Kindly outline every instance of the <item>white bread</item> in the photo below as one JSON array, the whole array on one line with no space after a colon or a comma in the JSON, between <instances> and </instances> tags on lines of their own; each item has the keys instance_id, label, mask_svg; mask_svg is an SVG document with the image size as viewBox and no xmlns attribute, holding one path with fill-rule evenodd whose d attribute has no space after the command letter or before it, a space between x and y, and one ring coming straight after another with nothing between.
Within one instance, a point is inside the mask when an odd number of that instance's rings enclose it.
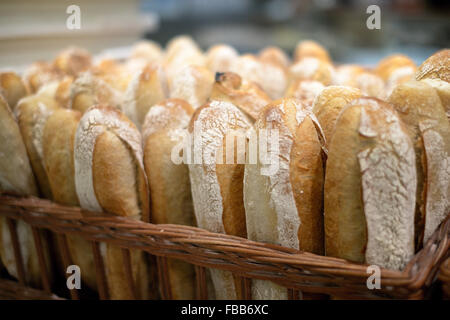
<instances>
[{"instance_id":1,"label":"white bread","mask_svg":"<svg viewBox=\"0 0 450 320\"><path fill-rule=\"evenodd\" d=\"M217 101L212 101L197 109L191 120L189 127L189 132L194 134L193 149L194 161L189 166L190 179L196 219L198 226L213 232L224 233L238 236L246 237L245 213L243 201L243 181L245 157L245 150L235 145L228 148L234 151L234 156L228 164L224 159L226 155L226 136L233 137L233 134L242 135L250 128L250 123L239 109L229 102ZM221 271L213 268L211 274L217 299L235 299L241 297L240 282L235 280L230 272Z\"/></svg>"},{"instance_id":2,"label":"white bread","mask_svg":"<svg viewBox=\"0 0 450 320\"><path fill-rule=\"evenodd\" d=\"M414 253L414 225L416 182L416 172L414 148L406 129L391 105L374 98L360 98L352 101L340 114L329 147L326 167L324 209L326 255L342 258L357 262L377 265L384 268L402 270Z\"/></svg>"},{"instance_id":3,"label":"white bread","mask_svg":"<svg viewBox=\"0 0 450 320\"><path fill-rule=\"evenodd\" d=\"M318 254L323 254L324 247L323 238L323 217L322 213L324 170L323 161L323 142L320 126L314 115L300 104L299 100L292 98L287 98L273 102L264 108L254 126L254 132L260 144L267 129L271 131L267 135L268 165L261 162L265 155L259 154L257 164L246 163L244 182L244 198L248 238L256 241L267 242ZM270 282L257 280L253 282L252 290L254 299L287 299L287 289ZM269 136L276 130L278 136Z\"/></svg>"},{"instance_id":4,"label":"white bread","mask_svg":"<svg viewBox=\"0 0 450 320\"><path fill-rule=\"evenodd\" d=\"M179 69L179 71L173 73L168 79L170 94L170 98L175 98L187 101L192 107L197 108L204 104L210 96L214 80L214 74L205 67L193 65L189 65Z\"/></svg>"},{"instance_id":5,"label":"white bread","mask_svg":"<svg viewBox=\"0 0 450 320\"><path fill-rule=\"evenodd\" d=\"M172 153L176 145L184 142L184 133L189 123L194 110L186 101L177 99L168 99L161 102L152 107L145 117L143 128L144 152L144 165L148 179L151 196L151 202L152 222L159 224L178 224L196 226L192 200L188 167L183 163L173 163ZM168 274L173 299L195 299L195 271L193 265L181 260L168 259Z\"/></svg>"},{"instance_id":6,"label":"white bread","mask_svg":"<svg viewBox=\"0 0 450 320\"><path fill-rule=\"evenodd\" d=\"M207 51L206 56L206 64L209 70L215 74L217 72L227 72L231 71L231 68L234 62L239 56L238 52L232 47L227 45L222 44L213 46Z\"/></svg>"},{"instance_id":7,"label":"white bread","mask_svg":"<svg viewBox=\"0 0 450 320\"><path fill-rule=\"evenodd\" d=\"M167 44L164 59L164 66L166 70L169 81L177 73L182 69L187 66L191 65L202 66L206 66L206 59L202 51L198 46L193 39L187 36L179 36L174 38Z\"/></svg>"},{"instance_id":8,"label":"white bread","mask_svg":"<svg viewBox=\"0 0 450 320\"><path fill-rule=\"evenodd\" d=\"M400 85L395 88L388 100L396 109L401 119L408 125L410 138L413 142L416 155L417 181L416 204L416 243L419 250L423 242L426 242L439 225L445 218L449 212L450 198L450 124L446 118L444 109L437 93L432 87L421 81L411 81Z\"/></svg>"},{"instance_id":9,"label":"white bread","mask_svg":"<svg viewBox=\"0 0 450 320\"><path fill-rule=\"evenodd\" d=\"M99 212L104 211L116 215L149 221L149 201L147 181L144 169L141 135L133 123L126 118L120 111L112 107L104 106L94 106L87 111L80 120L75 137L74 158L76 191L81 207L90 210ZM112 245L105 245L101 251L105 260L106 271L110 296L113 299L128 299L134 297L126 281L123 267L124 263L121 249ZM133 274L137 290L142 298L148 298L156 293L149 289L150 282L146 257L143 252L136 250L131 250L131 255Z\"/></svg>"},{"instance_id":10,"label":"white bread","mask_svg":"<svg viewBox=\"0 0 450 320\"><path fill-rule=\"evenodd\" d=\"M216 73L215 80L210 98L212 100L227 101L233 104L243 112L254 122L257 118L259 113L271 100L269 96L256 84L241 78L238 74L230 72L224 73Z\"/></svg>"}]
</instances>

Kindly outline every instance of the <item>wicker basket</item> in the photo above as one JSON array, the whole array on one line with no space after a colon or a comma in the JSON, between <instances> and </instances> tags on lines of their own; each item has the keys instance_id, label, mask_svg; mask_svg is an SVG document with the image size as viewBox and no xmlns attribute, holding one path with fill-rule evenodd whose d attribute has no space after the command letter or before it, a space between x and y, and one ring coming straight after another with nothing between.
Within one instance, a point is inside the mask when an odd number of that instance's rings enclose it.
<instances>
[{"instance_id":1,"label":"wicker basket","mask_svg":"<svg viewBox=\"0 0 450 320\"><path fill-rule=\"evenodd\" d=\"M17 283L11 284L9 280L0 280L0 297L54 299L44 256L38 233L38 229L47 229L57 235L59 247L64 264L69 266L70 260L65 235L70 234L80 235L92 242L96 271L96 276L100 299L108 299L108 292L103 262L99 250L99 242L111 243L122 247L125 258L129 257L129 249L135 248L143 250L156 257L158 268L161 295L163 299L171 299L171 294L165 267L168 258L176 258L187 261L195 265L197 284L197 294L199 299L207 299L206 276L206 268L214 268L231 271L236 275L243 278L242 287L245 299L251 297L250 278L271 280L289 289L289 299L299 299L299 290L304 293L320 293L344 298L371 299L419 299L426 298L430 287L443 261L449 257L449 245L450 221L449 216L420 251L416 254L403 271L381 269L381 289L369 290L366 283L368 276L367 265L357 264L341 259L326 257L269 244L260 243L237 237L209 232L198 228L178 225L157 225L104 214L89 212L76 207L61 206L50 201L36 198L19 198L0 194L0 214L7 217L11 235L19 278ZM42 292L24 286L25 275L15 225L16 219L21 219L32 226L42 277ZM129 280L129 286L133 288L130 263L125 263L124 268ZM70 296L73 300L78 298L77 290L70 290ZM450 274L441 271L441 275L448 278Z\"/></svg>"}]
</instances>

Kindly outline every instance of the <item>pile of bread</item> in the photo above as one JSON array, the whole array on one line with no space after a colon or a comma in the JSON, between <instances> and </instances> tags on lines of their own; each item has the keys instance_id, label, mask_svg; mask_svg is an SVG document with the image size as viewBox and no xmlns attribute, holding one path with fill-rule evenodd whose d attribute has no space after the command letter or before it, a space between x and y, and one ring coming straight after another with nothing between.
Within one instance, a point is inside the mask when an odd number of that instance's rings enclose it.
<instances>
[{"instance_id":1,"label":"pile of bread","mask_svg":"<svg viewBox=\"0 0 450 320\"><path fill-rule=\"evenodd\" d=\"M34 63L21 77L13 72L0 73L0 192L7 194L43 197L62 204L155 223L185 224L250 239L401 271L449 213L450 143L450 49L440 50L418 67L405 55L393 55L382 60L373 68L356 65L335 65L323 47L312 41L300 41L291 60L280 48L269 47L256 54L240 54L229 45L216 45L204 53L190 37L180 36L171 40L164 49L150 40L137 44L125 60L92 57L87 51L75 48L65 50L52 61ZM277 170L267 170L267 160L225 162L221 159L230 135L238 131L256 135L264 129L278 129L277 153L270 142L267 147L269 157L278 164ZM101 253L105 262L110 298L123 299L134 297L126 280L122 250L116 246L102 244ZM140 298L158 298L154 261L141 251L131 250L133 275ZM191 299L195 297L195 274L193 266L183 261L168 259L167 271L174 299ZM97 290L91 243L78 236L69 236L70 259L81 268L83 285ZM37 285L41 276L29 225L18 221L17 227L28 283ZM242 295L239 279L228 272L211 269L209 273L210 295L220 299L240 299ZM193 157L208 158L209 162L173 163L173 150L198 125L205 129L199 141L194 142ZM18 277L8 228L3 217L0 226L0 265L13 277ZM287 290L269 281L253 280L252 286L253 299L287 299ZM248 145L243 149L235 148L235 159L247 159ZM52 239L41 235L50 252Z\"/></svg>"}]
</instances>

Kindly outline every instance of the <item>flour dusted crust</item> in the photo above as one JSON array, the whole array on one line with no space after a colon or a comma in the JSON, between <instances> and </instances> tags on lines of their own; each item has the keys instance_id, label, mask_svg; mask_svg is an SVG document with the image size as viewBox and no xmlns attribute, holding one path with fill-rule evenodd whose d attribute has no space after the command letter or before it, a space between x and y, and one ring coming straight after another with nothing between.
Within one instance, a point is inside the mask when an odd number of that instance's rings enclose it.
<instances>
[{"instance_id":1,"label":"flour dusted crust","mask_svg":"<svg viewBox=\"0 0 450 320\"><path fill-rule=\"evenodd\" d=\"M187 36L179 36L174 38L167 44L165 54L163 59L167 74L169 80L184 67L190 65L202 66L206 66L206 59L202 51L198 46L193 39Z\"/></svg>"},{"instance_id":2,"label":"flour dusted crust","mask_svg":"<svg viewBox=\"0 0 450 320\"><path fill-rule=\"evenodd\" d=\"M197 110L191 120L189 127L189 132L194 135L193 148L194 164L189 164L189 170L195 214L198 226L210 231L246 237L246 230L242 188L243 184L244 167L243 163L226 164L219 155L221 154L225 157L225 144L226 136L234 133L243 134L250 128L250 124L242 112L231 103L222 101L211 101ZM215 288L216 296L234 299L240 296L239 290L240 286L238 282L230 283L231 278L229 272L212 272L213 282L217 285ZM246 154L236 154L237 147L234 147L237 160ZM197 130L201 130L201 135L196 135ZM218 285L224 281L227 285ZM221 279L214 279L217 275Z\"/></svg>"},{"instance_id":3,"label":"flour dusted crust","mask_svg":"<svg viewBox=\"0 0 450 320\"><path fill-rule=\"evenodd\" d=\"M214 76L206 67L189 65L179 69L179 71L174 73L172 77L169 78L170 97L186 100L192 107L197 108L204 104L210 96L214 80Z\"/></svg>"},{"instance_id":4,"label":"flour dusted crust","mask_svg":"<svg viewBox=\"0 0 450 320\"><path fill-rule=\"evenodd\" d=\"M270 46L263 49L259 52L259 59L264 62L271 63L280 67L284 68L288 68L290 64L291 63L289 58L287 55L283 50L279 48L274 46Z\"/></svg>"},{"instance_id":5,"label":"flour dusted crust","mask_svg":"<svg viewBox=\"0 0 450 320\"><path fill-rule=\"evenodd\" d=\"M274 64L262 61L253 55L245 54L236 59L231 69L231 71L240 75L244 79L255 83L261 86L262 89L268 94L271 99L278 99L283 96L288 83L287 74L285 69Z\"/></svg>"},{"instance_id":6,"label":"flour dusted crust","mask_svg":"<svg viewBox=\"0 0 450 320\"><path fill-rule=\"evenodd\" d=\"M414 253L414 217L416 186L416 173L414 149L406 130L391 106L375 98L359 98L344 109L338 119L329 150L326 170L325 187L325 224L326 254L358 262L364 262L386 268L400 270L404 267Z\"/></svg>"},{"instance_id":7,"label":"flour dusted crust","mask_svg":"<svg viewBox=\"0 0 450 320\"><path fill-rule=\"evenodd\" d=\"M444 49L437 52L424 61L419 67L416 74L416 80L429 79L439 79L444 81L450 84L450 49Z\"/></svg>"},{"instance_id":8,"label":"flour dusted crust","mask_svg":"<svg viewBox=\"0 0 450 320\"><path fill-rule=\"evenodd\" d=\"M6 101L12 110L14 110L18 101L22 98L28 95L28 91L23 81L17 73L13 72L0 72L0 93Z\"/></svg>"},{"instance_id":9,"label":"flour dusted crust","mask_svg":"<svg viewBox=\"0 0 450 320\"><path fill-rule=\"evenodd\" d=\"M244 80L237 74L230 72L224 73L217 73L210 98L211 100L226 101L232 103L248 116L253 121L255 121L259 113L271 100L267 94L256 84L252 82Z\"/></svg>"},{"instance_id":10,"label":"flour dusted crust","mask_svg":"<svg viewBox=\"0 0 450 320\"><path fill-rule=\"evenodd\" d=\"M26 85L29 92L32 93L36 93L43 84L59 80L64 76L59 72L49 63L43 61L39 61L32 64L26 69L23 75L23 79Z\"/></svg>"},{"instance_id":11,"label":"flour dusted crust","mask_svg":"<svg viewBox=\"0 0 450 320\"><path fill-rule=\"evenodd\" d=\"M148 40L142 40L137 43L133 46L131 54L129 59L139 59L144 60L145 63L158 63L162 61L163 55L163 51L160 45L154 41Z\"/></svg>"},{"instance_id":12,"label":"flour dusted crust","mask_svg":"<svg viewBox=\"0 0 450 320\"><path fill-rule=\"evenodd\" d=\"M279 100L271 103L263 111L255 124L254 134L261 134L263 129L276 129L279 133L278 140L279 144L278 151L272 140L268 139L268 156L272 164L278 162L277 170L266 175L261 169L265 166L259 158L257 164L246 164L244 180L244 200L246 211L247 230L249 239L276 244L319 254L323 254L323 225L322 208L324 172L323 171L321 134L315 116L303 106L299 100L291 98ZM254 298L265 299L282 299L286 297L286 290L278 285L265 281L255 281L252 290Z\"/></svg>"},{"instance_id":13,"label":"flour dusted crust","mask_svg":"<svg viewBox=\"0 0 450 320\"><path fill-rule=\"evenodd\" d=\"M210 71L214 73L219 72L226 72L231 71L231 67L234 62L239 56L238 52L232 47L228 45L222 44L218 45L213 45L206 53L206 65Z\"/></svg>"},{"instance_id":14,"label":"flour dusted crust","mask_svg":"<svg viewBox=\"0 0 450 320\"><path fill-rule=\"evenodd\" d=\"M404 55L400 54L393 54L381 60L373 70L374 73L383 79L383 81L387 82L395 70L401 68L411 68L415 71L417 67L413 61L408 57Z\"/></svg>"},{"instance_id":15,"label":"flour dusted crust","mask_svg":"<svg viewBox=\"0 0 450 320\"><path fill-rule=\"evenodd\" d=\"M98 104L106 104L120 109L123 103L123 94L110 86L107 82L95 76L90 71L83 73L71 84L70 93L70 108L79 111L83 113L91 107Z\"/></svg>"},{"instance_id":16,"label":"flour dusted crust","mask_svg":"<svg viewBox=\"0 0 450 320\"><path fill-rule=\"evenodd\" d=\"M303 106L309 111L311 111L315 99L321 92L325 87L322 83L318 81L297 79L298 80L294 80L288 88L286 93L286 97L290 97L295 98L301 101Z\"/></svg>"},{"instance_id":17,"label":"flour dusted crust","mask_svg":"<svg viewBox=\"0 0 450 320\"><path fill-rule=\"evenodd\" d=\"M129 119L133 121L138 128L141 129L142 124L147 113L150 108L157 103L158 103L168 97L168 85L164 69L160 66L153 66L151 65L146 67L140 72L136 74L130 82L124 96L124 101L122 106L122 110Z\"/></svg>"},{"instance_id":18,"label":"flour dusted crust","mask_svg":"<svg viewBox=\"0 0 450 320\"><path fill-rule=\"evenodd\" d=\"M326 62L314 57L306 57L299 60L292 64L289 68L289 77L291 82L295 80L312 80L321 82L323 85L327 86L331 84L333 78L334 68L330 63Z\"/></svg>"},{"instance_id":19,"label":"flour dusted crust","mask_svg":"<svg viewBox=\"0 0 450 320\"><path fill-rule=\"evenodd\" d=\"M445 112L437 92L424 81L411 81L396 87L389 99L398 112L402 120L408 125L410 137L414 143L416 158L417 176L416 219L416 241L418 249L422 246L422 240L426 241L445 217L448 212L449 192L449 178L450 166L449 161L450 139L450 126L445 116Z\"/></svg>"},{"instance_id":20,"label":"flour dusted crust","mask_svg":"<svg viewBox=\"0 0 450 320\"><path fill-rule=\"evenodd\" d=\"M71 47L61 52L54 60L53 63L54 68L58 71L64 74L71 76L76 76L82 72L86 71L91 66L92 62L92 58L89 52L83 49L75 47Z\"/></svg>"},{"instance_id":21,"label":"flour dusted crust","mask_svg":"<svg viewBox=\"0 0 450 320\"><path fill-rule=\"evenodd\" d=\"M361 92L360 89L343 86L330 86L323 89L317 96L313 103L312 110L322 127L327 143L330 143L338 116L345 106L353 100L361 96Z\"/></svg>"}]
</instances>

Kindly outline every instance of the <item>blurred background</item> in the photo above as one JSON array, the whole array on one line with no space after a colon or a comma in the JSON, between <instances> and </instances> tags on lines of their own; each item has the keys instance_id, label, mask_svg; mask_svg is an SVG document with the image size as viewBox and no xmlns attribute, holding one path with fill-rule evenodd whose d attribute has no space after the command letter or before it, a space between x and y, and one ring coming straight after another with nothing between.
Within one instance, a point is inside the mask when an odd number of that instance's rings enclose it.
<instances>
[{"instance_id":1,"label":"blurred background","mask_svg":"<svg viewBox=\"0 0 450 320\"><path fill-rule=\"evenodd\" d=\"M316 40L327 48L337 63L350 62L373 65L383 57L393 53L405 53L419 64L435 51L450 46L450 0L364 0L360 1L352 0L132 0L128 1L112 0L91 1L87 0L2 0L0 4L0 68L19 68L35 60L49 60L65 46L74 45L85 47L93 52L119 56L125 53L128 47L141 38L153 39L163 45L175 35L190 34L204 50L216 43L228 43L241 52L255 52L269 45L279 46L291 54L298 41L306 39ZM381 9L381 30L369 30L366 26L366 21L370 14L366 13L367 6L377 4ZM66 21L69 16L65 9L72 4L79 5L81 12L81 29L71 30L66 27Z\"/></svg>"}]
</instances>

